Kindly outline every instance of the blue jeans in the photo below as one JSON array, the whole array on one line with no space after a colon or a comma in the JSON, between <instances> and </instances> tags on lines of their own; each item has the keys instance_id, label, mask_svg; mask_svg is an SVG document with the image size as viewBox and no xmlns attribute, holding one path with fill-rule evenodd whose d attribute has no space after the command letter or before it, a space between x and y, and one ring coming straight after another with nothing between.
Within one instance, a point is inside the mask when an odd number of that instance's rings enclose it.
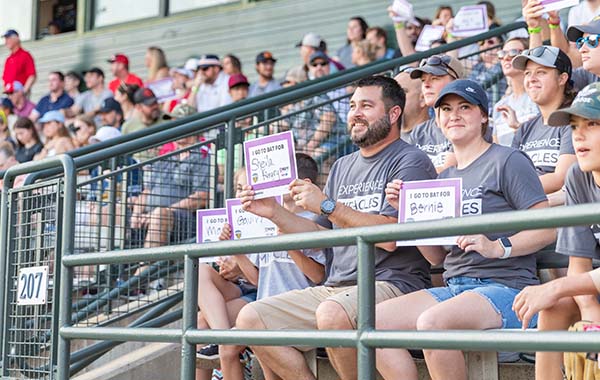
<instances>
[{"instance_id":1,"label":"blue jeans","mask_svg":"<svg viewBox=\"0 0 600 380\"><path fill-rule=\"evenodd\" d=\"M515 297L521 290L512 288L494 281L485 279L458 276L451 278L447 281L447 286L428 289L425 290L434 297L438 302L442 302L459 295L464 292L473 292L478 294L488 301L493 308L502 318L502 324L501 328L519 328L523 326L512 309L512 305ZM538 314L531 319L529 326L531 328L536 327Z\"/></svg>"}]
</instances>

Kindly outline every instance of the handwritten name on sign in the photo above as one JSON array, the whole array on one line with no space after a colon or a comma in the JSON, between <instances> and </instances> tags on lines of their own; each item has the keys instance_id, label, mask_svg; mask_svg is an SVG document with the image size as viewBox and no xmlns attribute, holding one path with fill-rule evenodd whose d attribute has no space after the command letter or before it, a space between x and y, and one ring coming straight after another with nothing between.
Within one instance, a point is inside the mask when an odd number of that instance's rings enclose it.
<instances>
[{"instance_id":1,"label":"handwritten name on sign","mask_svg":"<svg viewBox=\"0 0 600 380\"><path fill-rule=\"evenodd\" d=\"M274 223L267 219L243 210L240 199L227 199L226 202L228 219L231 227L231 239L234 240L272 236L277 236L277 227ZM276 197L279 203L281 203L281 197Z\"/></svg>"},{"instance_id":2,"label":"handwritten name on sign","mask_svg":"<svg viewBox=\"0 0 600 380\"><path fill-rule=\"evenodd\" d=\"M218 241L224 224L228 222L226 208L216 208L218 209L197 210L197 243L215 242ZM217 257L203 257L198 259L201 262L214 262Z\"/></svg>"},{"instance_id":3,"label":"handwritten name on sign","mask_svg":"<svg viewBox=\"0 0 600 380\"><path fill-rule=\"evenodd\" d=\"M452 34L457 37L468 37L488 31L489 27L488 25L487 10L486 5L475 5L473 6L465 6L460 8L454 19L454 24Z\"/></svg>"},{"instance_id":4,"label":"handwritten name on sign","mask_svg":"<svg viewBox=\"0 0 600 380\"><path fill-rule=\"evenodd\" d=\"M255 192L255 198L258 199L285 194L289 192L288 186L293 180L297 178L297 170L294 145L292 133L289 131L244 142L244 148L247 176Z\"/></svg>"},{"instance_id":5,"label":"handwritten name on sign","mask_svg":"<svg viewBox=\"0 0 600 380\"><path fill-rule=\"evenodd\" d=\"M400 194L400 206L398 222L405 223L461 217L461 197L462 181L459 177L458 179L447 179L404 182ZM456 241L456 237L441 237L443 238L422 239L396 242L398 246L426 245L454 245Z\"/></svg>"}]
</instances>

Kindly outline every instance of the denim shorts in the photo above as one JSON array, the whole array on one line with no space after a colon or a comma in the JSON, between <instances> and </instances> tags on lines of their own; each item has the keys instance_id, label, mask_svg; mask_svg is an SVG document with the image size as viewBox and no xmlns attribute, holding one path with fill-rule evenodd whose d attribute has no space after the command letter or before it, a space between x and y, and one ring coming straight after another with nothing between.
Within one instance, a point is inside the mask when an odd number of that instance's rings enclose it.
<instances>
[{"instance_id":1,"label":"denim shorts","mask_svg":"<svg viewBox=\"0 0 600 380\"><path fill-rule=\"evenodd\" d=\"M446 287L439 287L425 290L439 302L443 302L464 292L473 292L478 294L487 300L497 313L501 315L502 319L502 328L521 328L522 324L518 319L512 308L514 299L521 290L512 288L491 280L459 276L448 279ZM537 326L537 313L530 322L529 329Z\"/></svg>"},{"instance_id":2,"label":"denim shorts","mask_svg":"<svg viewBox=\"0 0 600 380\"><path fill-rule=\"evenodd\" d=\"M250 303L256 301L257 297L257 288L251 284L244 281L239 281L237 285L241 292L241 294L240 298L244 300L248 303Z\"/></svg>"}]
</instances>

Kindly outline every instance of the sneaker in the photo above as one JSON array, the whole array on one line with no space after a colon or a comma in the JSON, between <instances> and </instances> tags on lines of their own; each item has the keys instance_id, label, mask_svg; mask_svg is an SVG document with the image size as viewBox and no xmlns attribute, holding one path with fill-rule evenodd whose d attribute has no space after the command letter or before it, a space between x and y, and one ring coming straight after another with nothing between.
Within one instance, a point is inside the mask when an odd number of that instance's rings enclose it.
<instances>
[{"instance_id":1,"label":"sneaker","mask_svg":"<svg viewBox=\"0 0 600 380\"><path fill-rule=\"evenodd\" d=\"M214 344L210 344L199 349L196 354L196 357L201 359L210 360L215 360L219 358L219 349L218 345Z\"/></svg>"},{"instance_id":2,"label":"sneaker","mask_svg":"<svg viewBox=\"0 0 600 380\"><path fill-rule=\"evenodd\" d=\"M155 294L166 288L166 281L163 279L159 279L153 281L148 284L148 290L149 288L151 294Z\"/></svg>"}]
</instances>

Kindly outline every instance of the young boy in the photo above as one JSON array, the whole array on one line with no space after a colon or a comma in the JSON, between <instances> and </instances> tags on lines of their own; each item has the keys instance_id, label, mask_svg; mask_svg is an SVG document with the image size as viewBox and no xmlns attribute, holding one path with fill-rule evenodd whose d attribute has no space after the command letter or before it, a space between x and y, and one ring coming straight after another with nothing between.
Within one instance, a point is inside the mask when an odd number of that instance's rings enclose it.
<instances>
[{"instance_id":1,"label":"young boy","mask_svg":"<svg viewBox=\"0 0 600 380\"><path fill-rule=\"evenodd\" d=\"M539 330L561 330L578 320L600 321L600 305L596 296L600 293L600 270L592 270L592 259L600 259L600 224L589 226L564 227L559 229L556 251L569 256L568 276L544 284L525 288L515 299L513 308L525 327L536 313L541 310L538 325ZM568 170L565 182L566 204L571 205L600 202L600 83L596 82L581 90L570 107L553 112L548 119L548 126L560 126L570 124L572 128L572 140L578 162ZM550 380L563 378L561 373L562 353L543 352L536 355L536 379Z\"/></svg>"}]
</instances>

